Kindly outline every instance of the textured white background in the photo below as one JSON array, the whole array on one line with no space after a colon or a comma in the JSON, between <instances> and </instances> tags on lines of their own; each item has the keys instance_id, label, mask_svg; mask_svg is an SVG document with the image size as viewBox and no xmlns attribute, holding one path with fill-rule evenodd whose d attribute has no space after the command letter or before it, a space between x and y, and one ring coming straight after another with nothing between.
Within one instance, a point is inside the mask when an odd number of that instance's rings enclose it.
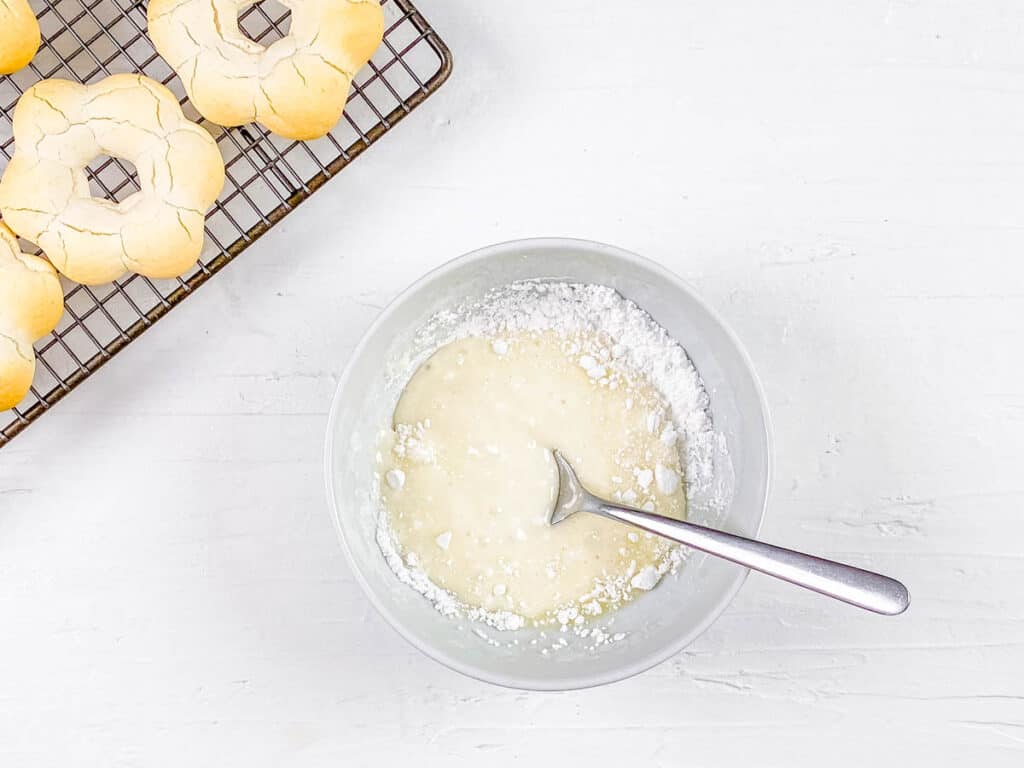
<instances>
[{"instance_id":1,"label":"textured white background","mask_svg":"<svg viewBox=\"0 0 1024 768\"><path fill-rule=\"evenodd\" d=\"M425 107L0 454L0 766L154 766L487 765L897 765L1020 766L1024 760L1024 362L1024 215L1024 7L1018 2L658 2L420 0L456 55L455 76ZM764 537L894 573L908 581L916 602L901 619L876 618L754 575L720 621L683 654L634 680L592 691L549 696L502 690L459 677L416 653L372 613L346 568L325 509L320 462L325 415L338 373L361 332L388 300L424 271L486 242L536 235L580 236L611 242L658 259L696 285L743 337L765 382L777 432L778 472Z\"/></svg>"}]
</instances>

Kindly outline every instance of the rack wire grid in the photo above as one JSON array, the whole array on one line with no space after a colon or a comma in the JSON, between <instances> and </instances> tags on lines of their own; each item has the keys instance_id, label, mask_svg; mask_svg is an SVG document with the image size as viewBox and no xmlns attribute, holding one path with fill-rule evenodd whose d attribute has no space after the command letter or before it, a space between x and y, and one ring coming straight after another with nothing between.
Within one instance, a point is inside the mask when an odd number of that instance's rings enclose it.
<instances>
[{"instance_id":1,"label":"rack wire grid","mask_svg":"<svg viewBox=\"0 0 1024 768\"><path fill-rule=\"evenodd\" d=\"M205 126L215 138L225 159L226 184L206 221L206 244L197 266L175 280L152 280L132 273L106 286L83 286L64 280L66 311L56 331L36 343L37 369L30 393L16 408L0 413L0 449L113 356L207 280L342 169L442 85L451 72L451 52L409 0L382 0L385 16L385 39L372 60L355 78L343 119L328 136L308 143L283 139L254 124L228 130L202 119L186 98L181 82L154 49L147 36L145 2L128 0L59 0L47 3L31 0L42 30L43 44L29 67L0 79L0 173L14 152L11 119L17 100L27 88L42 79L58 77L90 84L114 73L140 72L169 87L178 97L187 116ZM265 46L287 34L291 11L274 0L260 0L240 11L239 24L245 35ZM87 168L92 194L119 202L140 189L133 166L116 158L101 157Z\"/></svg>"}]
</instances>

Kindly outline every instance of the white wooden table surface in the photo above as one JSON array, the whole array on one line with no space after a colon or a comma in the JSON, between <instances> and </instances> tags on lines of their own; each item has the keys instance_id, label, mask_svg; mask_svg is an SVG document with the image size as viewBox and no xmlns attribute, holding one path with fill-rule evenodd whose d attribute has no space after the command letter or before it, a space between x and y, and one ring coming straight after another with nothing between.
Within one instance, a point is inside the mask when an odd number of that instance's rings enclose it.
<instances>
[{"instance_id":1,"label":"white wooden table surface","mask_svg":"<svg viewBox=\"0 0 1024 768\"><path fill-rule=\"evenodd\" d=\"M1024 7L1018 1L678 2L420 0L456 55L455 75L425 106L181 307L0 453L0 766L571 765L1023 765L1024 761L1024 258ZM329 399L346 356L381 307L424 271L483 243L535 235L580 236L614 243L660 260L697 286L745 340L766 385L777 436L777 476L764 536L902 576L915 600L905 617L883 620L754 575L719 622L680 656L630 681L592 691L547 696L503 690L457 676L415 652L374 614L347 570L326 511L320 452Z\"/></svg>"}]
</instances>

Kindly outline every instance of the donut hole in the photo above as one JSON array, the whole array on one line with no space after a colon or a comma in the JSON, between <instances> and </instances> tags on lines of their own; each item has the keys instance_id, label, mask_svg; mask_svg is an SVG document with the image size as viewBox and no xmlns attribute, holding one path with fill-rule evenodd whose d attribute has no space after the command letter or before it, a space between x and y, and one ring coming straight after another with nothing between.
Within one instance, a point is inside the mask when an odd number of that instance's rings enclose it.
<instances>
[{"instance_id":1,"label":"donut hole","mask_svg":"<svg viewBox=\"0 0 1024 768\"><path fill-rule=\"evenodd\" d=\"M120 203L140 191L139 177L135 165L127 159L111 155L100 155L87 165L86 170L90 193L94 197Z\"/></svg>"},{"instance_id":2,"label":"donut hole","mask_svg":"<svg viewBox=\"0 0 1024 768\"><path fill-rule=\"evenodd\" d=\"M291 10L279 0L260 0L242 8L239 13L238 23L239 29L246 38L265 48L274 42L290 34L291 24Z\"/></svg>"}]
</instances>

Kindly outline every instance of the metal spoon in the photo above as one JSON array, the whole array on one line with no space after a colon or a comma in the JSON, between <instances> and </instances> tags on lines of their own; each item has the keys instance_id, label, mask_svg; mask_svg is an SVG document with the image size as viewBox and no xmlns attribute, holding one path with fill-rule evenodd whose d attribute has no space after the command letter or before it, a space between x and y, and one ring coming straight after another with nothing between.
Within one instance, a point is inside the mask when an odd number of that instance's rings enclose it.
<instances>
[{"instance_id":1,"label":"metal spoon","mask_svg":"<svg viewBox=\"0 0 1024 768\"><path fill-rule=\"evenodd\" d=\"M558 451L553 451L559 474L559 491L555 506L549 518L549 524L554 525L581 510L630 524L650 532L822 594L879 614L896 615L906 610L910 601L908 590L901 582L883 575L695 524L681 521L610 502L595 496L583 487L570 464Z\"/></svg>"}]
</instances>

